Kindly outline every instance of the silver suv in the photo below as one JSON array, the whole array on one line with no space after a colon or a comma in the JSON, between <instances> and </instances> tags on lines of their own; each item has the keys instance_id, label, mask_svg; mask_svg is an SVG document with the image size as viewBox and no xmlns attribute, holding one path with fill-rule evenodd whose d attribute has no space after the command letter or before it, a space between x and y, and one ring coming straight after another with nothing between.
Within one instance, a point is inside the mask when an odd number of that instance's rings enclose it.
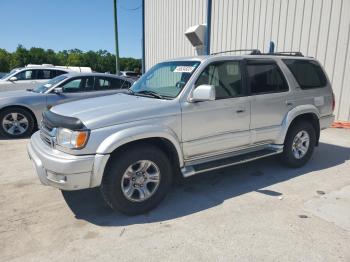
<instances>
[{"instance_id":1,"label":"silver suv","mask_svg":"<svg viewBox=\"0 0 350 262\"><path fill-rule=\"evenodd\" d=\"M321 130L330 126L333 121L334 97L330 83L323 69L315 59L296 54L282 55L276 53L271 55L253 55L231 56L215 55L171 60L157 64L144 75L131 87L128 93L89 99L56 106L44 113L41 130L34 134L28 146L28 152L35 165L41 183L65 190L76 190L99 187L106 201L112 208L131 215L147 212L159 204L169 190L175 175L180 174L185 177L277 154L288 167L300 167L308 161L318 143Z\"/></svg>"}]
</instances>

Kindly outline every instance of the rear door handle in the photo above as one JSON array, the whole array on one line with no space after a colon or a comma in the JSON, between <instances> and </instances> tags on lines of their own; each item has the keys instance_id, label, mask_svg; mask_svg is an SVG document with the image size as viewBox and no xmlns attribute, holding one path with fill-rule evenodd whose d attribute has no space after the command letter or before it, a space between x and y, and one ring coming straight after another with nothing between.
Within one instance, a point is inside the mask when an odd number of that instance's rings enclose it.
<instances>
[{"instance_id":1,"label":"rear door handle","mask_svg":"<svg viewBox=\"0 0 350 262\"><path fill-rule=\"evenodd\" d=\"M286 101L286 105L288 106L292 106L293 104L294 103L290 101Z\"/></svg>"},{"instance_id":2,"label":"rear door handle","mask_svg":"<svg viewBox=\"0 0 350 262\"><path fill-rule=\"evenodd\" d=\"M235 111L237 112L235 113L242 113L246 111L244 109L240 109Z\"/></svg>"}]
</instances>

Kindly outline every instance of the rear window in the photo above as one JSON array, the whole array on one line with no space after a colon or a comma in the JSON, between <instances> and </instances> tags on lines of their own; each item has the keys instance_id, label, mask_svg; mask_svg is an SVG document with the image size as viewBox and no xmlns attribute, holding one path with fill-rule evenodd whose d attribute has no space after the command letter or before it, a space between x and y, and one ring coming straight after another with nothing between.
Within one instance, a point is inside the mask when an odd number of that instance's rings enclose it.
<instances>
[{"instance_id":1,"label":"rear window","mask_svg":"<svg viewBox=\"0 0 350 262\"><path fill-rule=\"evenodd\" d=\"M327 85L327 79L322 69L318 63L314 61L302 60L284 59L283 61L287 66L292 73L299 85L301 89L319 88Z\"/></svg>"}]
</instances>

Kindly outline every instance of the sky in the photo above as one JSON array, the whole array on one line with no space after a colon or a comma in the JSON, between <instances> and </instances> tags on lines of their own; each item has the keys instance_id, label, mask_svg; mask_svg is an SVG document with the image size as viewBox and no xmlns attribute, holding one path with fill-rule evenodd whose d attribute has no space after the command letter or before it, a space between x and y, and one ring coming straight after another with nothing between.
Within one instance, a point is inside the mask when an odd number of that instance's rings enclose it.
<instances>
[{"instance_id":1,"label":"sky","mask_svg":"<svg viewBox=\"0 0 350 262\"><path fill-rule=\"evenodd\" d=\"M115 50L113 7L113 0L4 0L0 0L0 48L13 52L20 43L26 48L37 47L58 51L66 49L72 49L76 48L86 51L92 50L96 51L100 49L106 50L114 54ZM142 12L141 7L141 0L117 0L118 4L119 53L121 57L128 57L141 58L142 54ZM137 10L129 10L137 8Z\"/></svg>"}]
</instances>

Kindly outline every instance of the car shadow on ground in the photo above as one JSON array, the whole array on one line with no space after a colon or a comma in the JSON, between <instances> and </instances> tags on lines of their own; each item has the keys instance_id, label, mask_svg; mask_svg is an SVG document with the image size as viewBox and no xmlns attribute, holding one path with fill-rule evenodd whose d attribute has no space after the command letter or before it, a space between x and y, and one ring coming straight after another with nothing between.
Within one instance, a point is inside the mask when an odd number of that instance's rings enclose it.
<instances>
[{"instance_id":1,"label":"car shadow on ground","mask_svg":"<svg viewBox=\"0 0 350 262\"><path fill-rule=\"evenodd\" d=\"M207 173L183 180L180 184L176 185L165 200L156 208L147 214L130 217L117 212L112 211L104 202L98 188L78 191L70 191L62 192L65 200L77 219L82 219L99 226L124 226L134 224L138 224L164 221L185 216L220 205L226 200L253 191L273 197L283 196L283 192L278 192L264 188L302 175L306 175L311 172L328 168L339 165L350 159L350 148L343 147L324 143L320 143L320 147L316 148L312 159L304 167L296 169L291 169L280 165L276 157L272 157L224 169L214 172Z\"/></svg>"}]
</instances>

